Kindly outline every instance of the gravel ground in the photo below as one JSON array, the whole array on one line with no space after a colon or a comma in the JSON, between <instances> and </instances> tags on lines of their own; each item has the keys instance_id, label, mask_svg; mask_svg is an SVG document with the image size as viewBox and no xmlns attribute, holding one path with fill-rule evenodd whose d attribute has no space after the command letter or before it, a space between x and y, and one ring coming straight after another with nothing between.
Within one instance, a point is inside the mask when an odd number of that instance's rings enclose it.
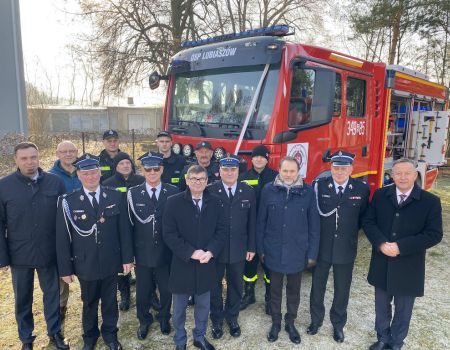
<instances>
[{"instance_id":1,"label":"gravel ground","mask_svg":"<svg viewBox=\"0 0 450 350\"><path fill-rule=\"evenodd\" d=\"M278 341L273 344L267 343L266 336L270 326L270 319L263 311L264 288L261 277L257 284L257 302L241 313L240 318L242 337L235 339L228 335L226 325L224 338L213 342L217 350L259 349L263 350L276 349L366 349L376 338L374 327L374 290L366 281L371 246L362 234L359 240L359 253L356 261L349 307L348 323L345 329L345 341L342 345L335 343L332 338L332 326L327 318L316 337L305 334L309 321L309 293L311 285L311 276L308 272L303 275L299 314L296 324L302 336L301 345L294 345L289 341L287 333L282 330ZM403 349L450 349L450 304L449 300L450 280L449 254L450 242L448 235L450 231L450 177L441 176L434 192L441 197L444 217L444 239L440 244L428 251L425 296L416 300L409 334ZM152 325L148 338L142 342L137 340L135 335L137 324L133 297L131 310L120 315L119 329L119 337L125 349L174 349L171 336L161 336L158 323ZM0 349L20 349L14 315L14 301L9 272L0 274ZM68 316L65 333L74 349L81 349L81 305L78 285L74 283L71 287ZM51 349L45 334L45 324L42 311L42 295L36 280L34 311L37 337L34 349ZM188 311L188 349L193 349L190 330L193 323L193 315L191 307ZM331 303L332 281L330 277L326 298L326 308L328 311ZM105 349L103 343L99 341L97 349ZM208 339L212 338L208 330Z\"/></svg>"}]
</instances>

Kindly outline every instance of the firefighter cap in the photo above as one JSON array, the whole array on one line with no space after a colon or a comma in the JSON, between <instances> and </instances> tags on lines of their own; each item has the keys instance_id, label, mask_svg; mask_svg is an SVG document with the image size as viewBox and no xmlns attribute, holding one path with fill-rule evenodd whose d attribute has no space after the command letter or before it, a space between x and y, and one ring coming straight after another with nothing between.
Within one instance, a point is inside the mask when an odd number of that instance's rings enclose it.
<instances>
[{"instance_id":1,"label":"firefighter cap","mask_svg":"<svg viewBox=\"0 0 450 350\"><path fill-rule=\"evenodd\" d=\"M195 148L195 150L198 150L202 148L206 148L210 150L214 150L213 149L211 145L208 141L202 141L198 143L197 144Z\"/></svg>"},{"instance_id":2,"label":"firefighter cap","mask_svg":"<svg viewBox=\"0 0 450 350\"><path fill-rule=\"evenodd\" d=\"M95 169L99 169L99 158L91 154L87 153L85 153L74 162L73 163L77 170L82 171L86 171Z\"/></svg>"},{"instance_id":3,"label":"firefighter cap","mask_svg":"<svg viewBox=\"0 0 450 350\"><path fill-rule=\"evenodd\" d=\"M145 156L140 159L142 165L144 169L146 169L157 168L161 166L163 162L163 155L159 153L155 152L148 152Z\"/></svg>"},{"instance_id":4,"label":"firefighter cap","mask_svg":"<svg viewBox=\"0 0 450 350\"><path fill-rule=\"evenodd\" d=\"M167 137L171 139L172 139L172 138L171 134L167 131L161 131L157 134L157 138L163 137Z\"/></svg>"},{"instance_id":5,"label":"firefighter cap","mask_svg":"<svg viewBox=\"0 0 450 350\"><path fill-rule=\"evenodd\" d=\"M234 155L230 155L226 157L221 159L220 159L219 163L220 167L238 168L240 163L240 161L238 157Z\"/></svg>"},{"instance_id":6,"label":"firefighter cap","mask_svg":"<svg viewBox=\"0 0 450 350\"><path fill-rule=\"evenodd\" d=\"M351 166L355 157L355 155L351 153L340 150L338 150L330 156L330 161L331 159L332 166Z\"/></svg>"},{"instance_id":7,"label":"firefighter cap","mask_svg":"<svg viewBox=\"0 0 450 350\"><path fill-rule=\"evenodd\" d=\"M103 134L103 140L111 138L118 138L119 136L117 131L110 129L111 130L106 130Z\"/></svg>"}]
</instances>

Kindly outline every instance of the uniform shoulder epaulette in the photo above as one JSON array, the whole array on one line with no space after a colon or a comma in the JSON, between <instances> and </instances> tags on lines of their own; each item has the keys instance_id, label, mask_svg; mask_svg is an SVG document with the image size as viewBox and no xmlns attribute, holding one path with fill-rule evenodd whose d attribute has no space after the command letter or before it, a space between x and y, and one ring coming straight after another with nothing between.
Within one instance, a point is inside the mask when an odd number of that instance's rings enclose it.
<instances>
[{"instance_id":1,"label":"uniform shoulder epaulette","mask_svg":"<svg viewBox=\"0 0 450 350\"><path fill-rule=\"evenodd\" d=\"M70 192L62 194L61 197L64 198L68 197L72 195L78 191L78 189L75 189Z\"/></svg>"},{"instance_id":2,"label":"uniform shoulder epaulette","mask_svg":"<svg viewBox=\"0 0 450 350\"><path fill-rule=\"evenodd\" d=\"M253 187L245 181L243 181L241 180L240 182L244 188L247 187L247 188L251 188L253 191Z\"/></svg>"},{"instance_id":3,"label":"uniform shoulder epaulette","mask_svg":"<svg viewBox=\"0 0 450 350\"><path fill-rule=\"evenodd\" d=\"M139 185L132 186L128 188L128 190L132 190L142 185L143 184L139 184Z\"/></svg>"},{"instance_id":4,"label":"uniform shoulder epaulette","mask_svg":"<svg viewBox=\"0 0 450 350\"><path fill-rule=\"evenodd\" d=\"M168 188L177 189L178 189L178 187L174 185L168 183L164 183L164 187ZM138 186L140 186L139 184ZM135 187L137 187L136 185Z\"/></svg>"},{"instance_id":5,"label":"uniform shoulder epaulette","mask_svg":"<svg viewBox=\"0 0 450 350\"><path fill-rule=\"evenodd\" d=\"M103 189L109 190L115 192L120 192L120 191L116 189L118 188L108 186L104 186L103 184L102 188L103 186Z\"/></svg>"}]
</instances>

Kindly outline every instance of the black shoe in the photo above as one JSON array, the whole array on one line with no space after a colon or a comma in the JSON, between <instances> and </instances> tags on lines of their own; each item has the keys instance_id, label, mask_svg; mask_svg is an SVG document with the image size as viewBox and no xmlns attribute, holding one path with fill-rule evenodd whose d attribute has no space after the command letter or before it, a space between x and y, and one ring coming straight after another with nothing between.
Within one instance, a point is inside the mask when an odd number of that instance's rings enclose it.
<instances>
[{"instance_id":1,"label":"black shoe","mask_svg":"<svg viewBox=\"0 0 450 350\"><path fill-rule=\"evenodd\" d=\"M68 343L64 337L62 336L61 332L58 332L48 338L50 338L50 342L59 350L70 349L70 347Z\"/></svg>"},{"instance_id":2,"label":"black shoe","mask_svg":"<svg viewBox=\"0 0 450 350\"><path fill-rule=\"evenodd\" d=\"M403 345L390 345L389 349L394 350L401 350L402 346Z\"/></svg>"},{"instance_id":3,"label":"black shoe","mask_svg":"<svg viewBox=\"0 0 450 350\"><path fill-rule=\"evenodd\" d=\"M204 339L201 341L194 341L193 345L198 348L202 349L203 350L215 350L215 347L211 344L208 342L206 338L202 338Z\"/></svg>"},{"instance_id":4,"label":"black shoe","mask_svg":"<svg viewBox=\"0 0 450 350\"><path fill-rule=\"evenodd\" d=\"M22 346L22 348L20 349L25 350L32 350L33 348L33 343L23 343Z\"/></svg>"},{"instance_id":5,"label":"black shoe","mask_svg":"<svg viewBox=\"0 0 450 350\"><path fill-rule=\"evenodd\" d=\"M240 310L244 310L245 309L250 305L255 303L255 282L245 282L244 293L244 294L240 302Z\"/></svg>"},{"instance_id":6,"label":"black shoe","mask_svg":"<svg viewBox=\"0 0 450 350\"><path fill-rule=\"evenodd\" d=\"M314 325L316 324L311 323L308 327L307 330L307 334L310 335L314 335L318 333L320 326Z\"/></svg>"},{"instance_id":7,"label":"black shoe","mask_svg":"<svg viewBox=\"0 0 450 350\"><path fill-rule=\"evenodd\" d=\"M221 323L215 323L217 324L213 324L212 327L211 332L213 339L220 339L223 335L223 327Z\"/></svg>"},{"instance_id":8,"label":"black shoe","mask_svg":"<svg viewBox=\"0 0 450 350\"><path fill-rule=\"evenodd\" d=\"M154 291L151 296L151 304L152 308L156 311L159 311L161 308L161 306L159 298L155 291Z\"/></svg>"},{"instance_id":9,"label":"black shoe","mask_svg":"<svg viewBox=\"0 0 450 350\"><path fill-rule=\"evenodd\" d=\"M278 335L281 329L281 328L280 324L277 324L273 323L269 332L267 338L269 342L274 342L278 339Z\"/></svg>"},{"instance_id":10,"label":"black shoe","mask_svg":"<svg viewBox=\"0 0 450 350\"><path fill-rule=\"evenodd\" d=\"M344 341L344 334L343 330L335 328L333 328L333 338L336 342L341 343Z\"/></svg>"},{"instance_id":11,"label":"black shoe","mask_svg":"<svg viewBox=\"0 0 450 350\"><path fill-rule=\"evenodd\" d=\"M300 335L295 326L293 323L287 323L285 326L285 331L289 334L289 338L291 342L295 344L299 344L301 342L301 338Z\"/></svg>"},{"instance_id":12,"label":"black shoe","mask_svg":"<svg viewBox=\"0 0 450 350\"><path fill-rule=\"evenodd\" d=\"M369 347L369 350L381 350L388 349L390 348L388 344L381 341L378 341L374 343Z\"/></svg>"},{"instance_id":13,"label":"black shoe","mask_svg":"<svg viewBox=\"0 0 450 350\"><path fill-rule=\"evenodd\" d=\"M149 330L150 324L140 324L138 329L137 332L137 337L139 340L143 340L147 337Z\"/></svg>"},{"instance_id":14,"label":"black shoe","mask_svg":"<svg viewBox=\"0 0 450 350\"><path fill-rule=\"evenodd\" d=\"M123 350L123 348L120 342L118 341L112 341L114 342L108 343L106 345L109 350Z\"/></svg>"},{"instance_id":15,"label":"black shoe","mask_svg":"<svg viewBox=\"0 0 450 350\"><path fill-rule=\"evenodd\" d=\"M169 335L171 331L171 326L169 320L161 320L160 323L160 327L161 333L165 335Z\"/></svg>"},{"instance_id":16,"label":"black shoe","mask_svg":"<svg viewBox=\"0 0 450 350\"><path fill-rule=\"evenodd\" d=\"M192 295L193 296L189 296L188 300L188 304L189 306L193 306L195 303L194 296Z\"/></svg>"},{"instance_id":17,"label":"black shoe","mask_svg":"<svg viewBox=\"0 0 450 350\"><path fill-rule=\"evenodd\" d=\"M237 321L231 321L233 322L228 322L229 330L231 336L237 338L235 337L239 337L241 334L241 329Z\"/></svg>"},{"instance_id":18,"label":"black shoe","mask_svg":"<svg viewBox=\"0 0 450 350\"><path fill-rule=\"evenodd\" d=\"M176 345L175 350L186 350L186 344L182 345Z\"/></svg>"}]
</instances>

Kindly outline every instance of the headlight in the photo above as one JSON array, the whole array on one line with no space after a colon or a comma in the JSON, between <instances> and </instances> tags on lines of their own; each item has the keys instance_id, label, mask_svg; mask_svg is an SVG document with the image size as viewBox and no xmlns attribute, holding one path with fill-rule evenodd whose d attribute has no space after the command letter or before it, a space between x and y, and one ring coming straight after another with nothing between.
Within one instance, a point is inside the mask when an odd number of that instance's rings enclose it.
<instances>
[{"instance_id":1,"label":"headlight","mask_svg":"<svg viewBox=\"0 0 450 350\"><path fill-rule=\"evenodd\" d=\"M181 153L182 145L178 143L176 143L172 145L172 150L175 154L179 155Z\"/></svg>"},{"instance_id":2,"label":"headlight","mask_svg":"<svg viewBox=\"0 0 450 350\"><path fill-rule=\"evenodd\" d=\"M193 152L193 146L189 144L187 144L182 147L182 152L185 157L187 157L187 158L192 156Z\"/></svg>"},{"instance_id":3,"label":"headlight","mask_svg":"<svg viewBox=\"0 0 450 350\"><path fill-rule=\"evenodd\" d=\"M226 156L226 152L224 148L220 147L219 147L214 150L214 156L216 160L219 160L225 157Z\"/></svg>"}]
</instances>

